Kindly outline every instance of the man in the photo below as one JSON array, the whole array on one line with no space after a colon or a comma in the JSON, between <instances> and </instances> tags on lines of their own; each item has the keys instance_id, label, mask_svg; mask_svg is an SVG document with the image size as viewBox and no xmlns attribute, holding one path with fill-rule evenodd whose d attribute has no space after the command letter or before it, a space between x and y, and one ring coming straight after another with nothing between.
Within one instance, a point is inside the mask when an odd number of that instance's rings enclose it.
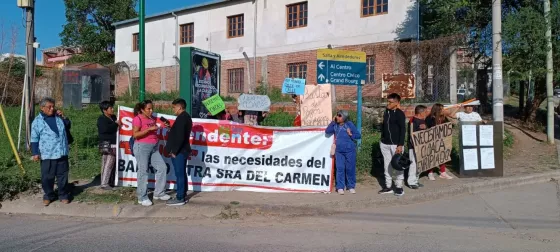
<instances>
[{"instance_id":1,"label":"man","mask_svg":"<svg viewBox=\"0 0 560 252\"><path fill-rule=\"evenodd\" d=\"M186 194L188 186L186 171L187 158L191 152L191 147L189 141L193 124L191 116L185 111L186 107L186 100L178 98L172 102L174 113L177 117L168 134L168 139L165 148L167 152L171 154L174 169L176 178L176 198L168 200L166 204L170 206L180 206L187 203Z\"/></svg>"},{"instance_id":2,"label":"man","mask_svg":"<svg viewBox=\"0 0 560 252\"><path fill-rule=\"evenodd\" d=\"M427 129L426 122L425 122L427 111L427 107L423 105L419 105L415 107L415 115L410 119L410 123L409 127L410 127L408 138L409 158L411 162L408 173L408 181L407 181L409 188L414 189L418 189L424 185L418 184L417 165L415 159L415 154L412 137L412 132L414 132Z\"/></svg>"},{"instance_id":3,"label":"man","mask_svg":"<svg viewBox=\"0 0 560 252\"><path fill-rule=\"evenodd\" d=\"M67 186L69 167L68 158L69 148L68 143L69 135L66 133L70 131L71 122L64 115L62 111L55 109L55 100L51 98L43 98L40 102L41 113L34 119L31 129L31 148L34 161L40 161L42 190L44 191L43 202L45 207L55 200L54 186L55 176L57 180L58 190L58 197L64 205L69 203L69 195L67 190Z\"/></svg>"},{"instance_id":4,"label":"man","mask_svg":"<svg viewBox=\"0 0 560 252\"><path fill-rule=\"evenodd\" d=\"M404 173L403 171L396 171L397 174L395 186L395 190L392 189L392 176L389 169L393 155L403 153L403 149L406 131L405 118L405 113L400 108L400 104L401 96L395 93L393 93L387 96L387 106L383 118L382 133L380 143L380 148L384 161L384 174L386 187L379 191L379 194L388 194L393 193L398 196L402 196L404 193L403 189Z\"/></svg>"}]
</instances>

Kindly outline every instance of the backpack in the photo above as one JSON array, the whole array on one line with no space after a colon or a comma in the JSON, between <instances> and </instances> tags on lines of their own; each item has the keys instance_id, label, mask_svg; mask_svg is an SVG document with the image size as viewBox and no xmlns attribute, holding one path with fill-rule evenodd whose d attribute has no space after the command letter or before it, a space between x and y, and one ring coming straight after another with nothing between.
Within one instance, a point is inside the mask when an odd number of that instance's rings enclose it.
<instances>
[{"instance_id":1,"label":"backpack","mask_svg":"<svg viewBox=\"0 0 560 252\"><path fill-rule=\"evenodd\" d=\"M135 141L134 135L133 137L132 135L129 139L129 146L130 152L132 156L136 156L134 154L133 148ZM142 124L141 117L139 116L138 117L140 121L142 126Z\"/></svg>"}]
</instances>

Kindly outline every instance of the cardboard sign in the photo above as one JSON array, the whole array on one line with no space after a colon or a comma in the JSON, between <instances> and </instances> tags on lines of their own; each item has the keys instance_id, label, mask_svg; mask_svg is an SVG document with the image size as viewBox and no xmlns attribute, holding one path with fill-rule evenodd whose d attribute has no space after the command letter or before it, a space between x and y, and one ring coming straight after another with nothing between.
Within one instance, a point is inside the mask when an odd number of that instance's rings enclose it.
<instances>
[{"instance_id":1,"label":"cardboard sign","mask_svg":"<svg viewBox=\"0 0 560 252\"><path fill-rule=\"evenodd\" d=\"M225 110L225 108L226 108L224 103L220 96L217 94L201 102L204 104L204 105L213 116Z\"/></svg>"},{"instance_id":2,"label":"cardboard sign","mask_svg":"<svg viewBox=\"0 0 560 252\"><path fill-rule=\"evenodd\" d=\"M238 107L239 110L256 111L268 111L270 110L271 102L268 96L264 95L258 95L242 94L238 99L239 106Z\"/></svg>"},{"instance_id":3,"label":"cardboard sign","mask_svg":"<svg viewBox=\"0 0 560 252\"><path fill-rule=\"evenodd\" d=\"M394 93L399 94L403 98L415 98L416 93L415 90L415 78L414 74L383 74L382 81L382 98L386 98L389 94Z\"/></svg>"},{"instance_id":4,"label":"cardboard sign","mask_svg":"<svg viewBox=\"0 0 560 252\"><path fill-rule=\"evenodd\" d=\"M452 149L452 123L444 123L425 130L414 132L412 134L412 138L413 142L418 174L445 163L451 160L450 156Z\"/></svg>"},{"instance_id":5,"label":"cardboard sign","mask_svg":"<svg viewBox=\"0 0 560 252\"><path fill-rule=\"evenodd\" d=\"M284 94L288 94L303 95L305 91L305 84L306 80L305 79L293 78L286 78L283 83L282 88L282 93Z\"/></svg>"},{"instance_id":6,"label":"cardboard sign","mask_svg":"<svg viewBox=\"0 0 560 252\"><path fill-rule=\"evenodd\" d=\"M333 113L332 115L331 90L331 84L323 84L321 85L305 85L305 92L302 98L300 107L301 123L302 126L326 126L332 121Z\"/></svg>"}]
</instances>

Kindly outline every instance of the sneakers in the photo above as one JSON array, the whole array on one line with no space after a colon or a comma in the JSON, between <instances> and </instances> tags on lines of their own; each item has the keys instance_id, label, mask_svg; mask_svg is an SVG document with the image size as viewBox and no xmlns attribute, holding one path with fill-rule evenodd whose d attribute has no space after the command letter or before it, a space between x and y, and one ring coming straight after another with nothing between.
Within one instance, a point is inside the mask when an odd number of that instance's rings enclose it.
<instances>
[{"instance_id":1,"label":"sneakers","mask_svg":"<svg viewBox=\"0 0 560 252\"><path fill-rule=\"evenodd\" d=\"M101 189L103 190L110 191L114 190L114 188L110 186L102 186Z\"/></svg>"},{"instance_id":2,"label":"sneakers","mask_svg":"<svg viewBox=\"0 0 560 252\"><path fill-rule=\"evenodd\" d=\"M409 188L412 189L416 190L420 188L419 187L418 185L410 185Z\"/></svg>"},{"instance_id":3,"label":"sneakers","mask_svg":"<svg viewBox=\"0 0 560 252\"><path fill-rule=\"evenodd\" d=\"M138 204L141 204L143 206L149 206L153 205L152 201L151 201L148 199L141 201L139 199Z\"/></svg>"},{"instance_id":4,"label":"sneakers","mask_svg":"<svg viewBox=\"0 0 560 252\"><path fill-rule=\"evenodd\" d=\"M167 207L168 206L180 206L184 205L189 201L187 200L181 200L175 199L171 199L166 202Z\"/></svg>"},{"instance_id":5,"label":"sneakers","mask_svg":"<svg viewBox=\"0 0 560 252\"><path fill-rule=\"evenodd\" d=\"M156 196L152 197L155 199L153 200L159 200L166 201L171 199L171 197L169 195L165 194L161 195L163 196Z\"/></svg>"},{"instance_id":6,"label":"sneakers","mask_svg":"<svg viewBox=\"0 0 560 252\"><path fill-rule=\"evenodd\" d=\"M447 179L453 179L453 177L452 177L448 174L446 172L442 172L440 175L440 178Z\"/></svg>"},{"instance_id":7,"label":"sneakers","mask_svg":"<svg viewBox=\"0 0 560 252\"><path fill-rule=\"evenodd\" d=\"M394 195L396 196L400 196L404 195L404 191L403 188L395 188Z\"/></svg>"},{"instance_id":8,"label":"sneakers","mask_svg":"<svg viewBox=\"0 0 560 252\"><path fill-rule=\"evenodd\" d=\"M337 191L339 195L344 195L344 189L338 189Z\"/></svg>"},{"instance_id":9,"label":"sneakers","mask_svg":"<svg viewBox=\"0 0 560 252\"><path fill-rule=\"evenodd\" d=\"M351 194L356 194L356 190L355 189L351 189L349 190Z\"/></svg>"},{"instance_id":10,"label":"sneakers","mask_svg":"<svg viewBox=\"0 0 560 252\"><path fill-rule=\"evenodd\" d=\"M393 193L393 190L389 188L384 188L377 193L382 194L389 194Z\"/></svg>"},{"instance_id":11,"label":"sneakers","mask_svg":"<svg viewBox=\"0 0 560 252\"><path fill-rule=\"evenodd\" d=\"M433 172L429 172L431 173L428 173L428 176L429 180L434 181L435 181L435 178Z\"/></svg>"},{"instance_id":12,"label":"sneakers","mask_svg":"<svg viewBox=\"0 0 560 252\"><path fill-rule=\"evenodd\" d=\"M43 200L43 204L45 207L50 205L51 201L49 200Z\"/></svg>"}]
</instances>

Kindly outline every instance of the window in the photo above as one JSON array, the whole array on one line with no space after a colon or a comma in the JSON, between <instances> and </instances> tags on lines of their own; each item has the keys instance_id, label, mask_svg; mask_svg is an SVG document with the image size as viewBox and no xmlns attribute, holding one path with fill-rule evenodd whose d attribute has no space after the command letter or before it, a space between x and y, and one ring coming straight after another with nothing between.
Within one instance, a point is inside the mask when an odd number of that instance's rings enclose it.
<instances>
[{"instance_id":1,"label":"window","mask_svg":"<svg viewBox=\"0 0 560 252\"><path fill-rule=\"evenodd\" d=\"M134 33L132 37L132 42L133 46L132 49L134 52L139 51L139 33Z\"/></svg>"},{"instance_id":2,"label":"window","mask_svg":"<svg viewBox=\"0 0 560 252\"><path fill-rule=\"evenodd\" d=\"M243 37L244 35L244 15L242 14L240 15L239 15L227 17L228 29L228 38Z\"/></svg>"},{"instance_id":3,"label":"window","mask_svg":"<svg viewBox=\"0 0 560 252\"><path fill-rule=\"evenodd\" d=\"M194 42L194 23L187 23L189 24L184 24L180 26L180 43L181 45L186 44L190 44Z\"/></svg>"},{"instance_id":4,"label":"window","mask_svg":"<svg viewBox=\"0 0 560 252\"><path fill-rule=\"evenodd\" d=\"M384 14L388 13L388 0L362 0L362 14L361 12L362 17L366 17L375 15Z\"/></svg>"},{"instance_id":5,"label":"window","mask_svg":"<svg viewBox=\"0 0 560 252\"><path fill-rule=\"evenodd\" d=\"M287 29L299 28L300 27L305 27L307 26L308 18L308 3L306 2L301 2L303 3L299 3L288 5L287 6Z\"/></svg>"},{"instance_id":6,"label":"window","mask_svg":"<svg viewBox=\"0 0 560 252\"><path fill-rule=\"evenodd\" d=\"M366 59L366 84L375 84L375 56L367 56Z\"/></svg>"},{"instance_id":7,"label":"window","mask_svg":"<svg viewBox=\"0 0 560 252\"><path fill-rule=\"evenodd\" d=\"M306 79L307 75L307 63L305 62L303 63L294 63L288 64L288 73L289 73L288 77L291 78L297 78Z\"/></svg>"},{"instance_id":8,"label":"window","mask_svg":"<svg viewBox=\"0 0 560 252\"><path fill-rule=\"evenodd\" d=\"M229 93L242 93L244 88L243 89L244 83L244 68L237 68L235 69L228 69L228 87Z\"/></svg>"}]
</instances>

